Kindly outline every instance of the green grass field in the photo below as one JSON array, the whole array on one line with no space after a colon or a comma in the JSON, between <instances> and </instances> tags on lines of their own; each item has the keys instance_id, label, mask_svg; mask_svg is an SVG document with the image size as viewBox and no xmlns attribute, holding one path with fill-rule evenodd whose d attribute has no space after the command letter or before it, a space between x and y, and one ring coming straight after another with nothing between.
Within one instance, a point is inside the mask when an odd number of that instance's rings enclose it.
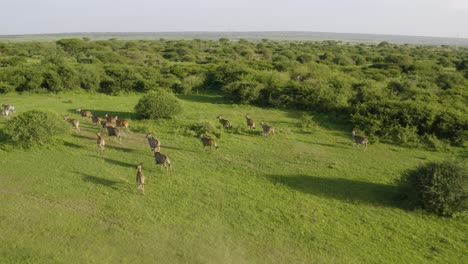
<instances>
[{"instance_id":1,"label":"green grass field","mask_svg":"<svg viewBox=\"0 0 468 264\"><path fill-rule=\"evenodd\" d=\"M124 134L121 142L106 137L106 151L99 153L95 141L95 133L101 129L83 118L80 133L71 130L54 145L30 150L15 149L14 145L3 142L0 147L0 263L466 263L468 254L468 218L464 216L454 219L435 216L422 211L406 211L399 208L394 198L397 191L394 181L402 171L429 161L464 155L466 150L453 148L445 153L371 142L366 152L353 146L350 131L323 121L307 130L300 129L297 124L302 112L223 104L220 97L212 95L181 96L185 112L171 120L153 121L137 121L133 109L140 96L134 95L114 97L102 95L65 94L57 95L12 95L0 97L1 103L8 102L16 106L18 113L33 109L44 109L82 119L73 110L82 107L102 116L107 112L130 120L130 132ZM200 140L185 134L185 127L196 122L209 121L218 124L215 118L220 113L234 124L233 132L224 132L218 140L219 150L203 152ZM172 171L166 172L157 167L145 136L150 131L163 142L161 152L169 156L173 164ZM244 117L248 112L258 124L262 120L275 127L279 133L272 137L261 137L259 126L254 133L247 130ZM141 162L146 178L145 195L140 194L135 183L136 165ZM6 118L1 116L0 128L4 126Z\"/></svg>"}]
</instances>

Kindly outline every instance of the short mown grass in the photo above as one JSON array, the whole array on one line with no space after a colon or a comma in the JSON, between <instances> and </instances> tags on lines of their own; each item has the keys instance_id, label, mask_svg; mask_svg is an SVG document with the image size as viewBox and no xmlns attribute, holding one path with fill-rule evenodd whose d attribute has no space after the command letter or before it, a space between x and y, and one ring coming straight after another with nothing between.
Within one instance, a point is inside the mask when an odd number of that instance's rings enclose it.
<instances>
[{"instance_id":1,"label":"short mown grass","mask_svg":"<svg viewBox=\"0 0 468 264\"><path fill-rule=\"evenodd\" d=\"M395 199L397 191L394 181L405 170L426 162L462 155L465 150L455 148L443 153L371 142L366 152L353 146L350 130L321 121L306 129L297 125L303 112L224 104L219 96L211 95L180 96L185 111L173 119L156 121L137 120L133 109L140 95L117 96L68 94L54 95L13 95L1 96L1 101L14 104L19 112L40 108L81 119L82 131L78 134L71 129L53 145L25 150L3 140L0 146L0 263L464 263L468 254L468 217L450 218L438 217L422 211L407 211L400 208ZM74 110L81 107L102 115L108 113L130 120L130 132L124 132L122 142L106 137L106 150L99 154L94 134L102 129L81 118ZM231 132L222 132L218 140L219 150L203 152L200 140L186 133L187 127L198 122L211 122L218 126L216 116L220 114L234 124ZM150 131L162 142L161 152L169 156L174 168L168 173L156 166L145 136ZM146 178L145 195L140 194L135 183L136 165L141 162ZM261 137L260 120L277 128L277 136ZM257 123L256 131L248 131L243 117L248 113ZM5 116L0 121L0 129L5 125Z\"/></svg>"}]
</instances>

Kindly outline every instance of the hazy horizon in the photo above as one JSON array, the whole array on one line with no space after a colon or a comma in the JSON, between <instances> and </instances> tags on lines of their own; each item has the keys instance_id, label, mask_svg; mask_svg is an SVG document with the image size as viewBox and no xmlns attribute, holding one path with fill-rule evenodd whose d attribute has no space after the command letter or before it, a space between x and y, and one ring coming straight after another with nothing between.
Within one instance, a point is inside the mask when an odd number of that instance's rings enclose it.
<instances>
[{"instance_id":1,"label":"hazy horizon","mask_svg":"<svg viewBox=\"0 0 468 264\"><path fill-rule=\"evenodd\" d=\"M189 32L309 32L416 36L454 38L468 38L468 1L460 0L334 0L323 1L291 0L287 2L275 0L263 0L249 1L245 0L229 1L203 0L195 2L187 0L161 1L139 0L94 0L71 1L63 0L44 0L39 2L31 0L18 0L1 4L0 19L0 35L56 34L79 33L102 33Z\"/></svg>"}]
</instances>

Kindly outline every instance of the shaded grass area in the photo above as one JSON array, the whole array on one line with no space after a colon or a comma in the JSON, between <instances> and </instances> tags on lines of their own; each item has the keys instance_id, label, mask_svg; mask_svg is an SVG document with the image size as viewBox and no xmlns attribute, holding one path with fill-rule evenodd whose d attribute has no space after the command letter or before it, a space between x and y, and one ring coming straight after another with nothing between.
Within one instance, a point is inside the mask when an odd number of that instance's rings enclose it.
<instances>
[{"instance_id":1,"label":"shaded grass area","mask_svg":"<svg viewBox=\"0 0 468 264\"><path fill-rule=\"evenodd\" d=\"M353 180L341 178L328 178L305 175L288 175L284 176L276 175L268 176L268 179L275 184L281 184L293 189L307 194L325 197L339 200L350 203L361 203L382 206L390 206L397 207L395 200L398 190L396 186L386 184L374 183L366 181Z\"/></svg>"},{"instance_id":2,"label":"shaded grass area","mask_svg":"<svg viewBox=\"0 0 468 264\"><path fill-rule=\"evenodd\" d=\"M97 150L95 133L102 130L84 119L81 133L71 130L60 139L60 143L49 147L20 150L1 142L0 167L0 262L13 263L318 263L462 263L467 253L467 219L442 218L419 211L406 211L399 208L394 199L396 188L393 183L403 170L414 167L423 162L466 154L466 150L452 149L448 152L435 152L383 144L371 144L365 152L353 146L349 131L320 123L314 128L302 131L296 125L302 113L248 106L223 104L222 99L213 95L182 96L185 112L171 120L130 120L130 131L124 131L122 142L106 136L106 149L102 154ZM7 99L21 111L47 108L59 114L66 113L81 119L77 113L66 112L80 107L118 113L131 113L140 96L64 95L57 96L31 95L8 95ZM207 121L219 126L215 117L221 113L234 124L232 131L223 131L218 141L219 150L203 152L200 140L182 132L194 122ZM162 152L170 157L174 169L168 172L157 167L145 136L150 131L162 142ZM261 137L259 128L255 131L247 131L244 117L247 112L258 122L264 120L279 130L274 137ZM140 194L135 183L136 165L142 162L146 180L145 195ZM0 129L6 120L0 119Z\"/></svg>"}]
</instances>

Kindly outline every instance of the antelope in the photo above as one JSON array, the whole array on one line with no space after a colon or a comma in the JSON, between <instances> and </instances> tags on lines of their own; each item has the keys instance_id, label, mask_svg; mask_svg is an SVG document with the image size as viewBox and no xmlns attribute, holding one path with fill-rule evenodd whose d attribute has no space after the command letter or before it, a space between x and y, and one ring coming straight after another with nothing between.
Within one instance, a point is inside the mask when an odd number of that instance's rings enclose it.
<instances>
[{"instance_id":1,"label":"antelope","mask_svg":"<svg viewBox=\"0 0 468 264\"><path fill-rule=\"evenodd\" d=\"M129 122L127 120L119 119L118 118L116 115L117 120L116 118L116 126L119 127L125 127L126 129L127 130L128 130Z\"/></svg>"},{"instance_id":2,"label":"antelope","mask_svg":"<svg viewBox=\"0 0 468 264\"><path fill-rule=\"evenodd\" d=\"M9 116L10 112L10 110L7 110L4 109L0 110L0 115L2 115Z\"/></svg>"},{"instance_id":3,"label":"antelope","mask_svg":"<svg viewBox=\"0 0 468 264\"><path fill-rule=\"evenodd\" d=\"M68 122L74 126L77 132L80 132L80 129L79 124L80 126L80 121L76 119L70 119L67 115L66 117L65 115L64 120Z\"/></svg>"},{"instance_id":4,"label":"antelope","mask_svg":"<svg viewBox=\"0 0 468 264\"><path fill-rule=\"evenodd\" d=\"M97 137L97 145L100 151L104 151L105 141L102 135L100 134L102 133L96 133Z\"/></svg>"},{"instance_id":5,"label":"antelope","mask_svg":"<svg viewBox=\"0 0 468 264\"><path fill-rule=\"evenodd\" d=\"M117 128L113 126L107 126L106 124L105 128L107 129L108 135L109 136L114 136L120 140L118 141L121 141L120 130Z\"/></svg>"},{"instance_id":6,"label":"antelope","mask_svg":"<svg viewBox=\"0 0 468 264\"><path fill-rule=\"evenodd\" d=\"M221 124L223 128L227 128L228 129L232 128L232 126L230 122L230 121L221 118L222 115L220 115L216 117L219 121Z\"/></svg>"},{"instance_id":7,"label":"antelope","mask_svg":"<svg viewBox=\"0 0 468 264\"><path fill-rule=\"evenodd\" d=\"M104 119L105 120L101 120L100 122L100 126L101 124L102 128L106 128L108 126L113 126L113 123L109 122L108 121Z\"/></svg>"},{"instance_id":8,"label":"antelope","mask_svg":"<svg viewBox=\"0 0 468 264\"><path fill-rule=\"evenodd\" d=\"M0 115L2 115L9 116L11 112L15 112L15 107L11 105L7 104L2 104L3 109L1 110L0 111Z\"/></svg>"},{"instance_id":9,"label":"antelope","mask_svg":"<svg viewBox=\"0 0 468 264\"><path fill-rule=\"evenodd\" d=\"M167 155L160 153L160 147L158 147L154 150L154 154L156 165L161 165L161 169L164 167L167 171L170 167L171 169L171 163L169 158Z\"/></svg>"},{"instance_id":10,"label":"antelope","mask_svg":"<svg viewBox=\"0 0 468 264\"><path fill-rule=\"evenodd\" d=\"M356 145L357 143L358 148L361 145L365 145L364 151L365 150L367 149L368 142L368 138L364 136L356 135L355 131L353 129L352 134L354 141L353 145Z\"/></svg>"},{"instance_id":11,"label":"antelope","mask_svg":"<svg viewBox=\"0 0 468 264\"><path fill-rule=\"evenodd\" d=\"M118 116L112 117L107 113L105 115L105 119L109 122L116 123L116 122L118 118Z\"/></svg>"},{"instance_id":12,"label":"antelope","mask_svg":"<svg viewBox=\"0 0 468 264\"><path fill-rule=\"evenodd\" d=\"M80 108L75 111L78 112L79 112L82 117L91 118L92 118L93 115L92 115L91 111L87 111L82 109L83 108Z\"/></svg>"},{"instance_id":13,"label":"antelope","mask_svg":"<svg viewBox=\"0 0 468 264\"><path fill-rule=\"evenodd\" d=\"M144 195L144 189L145 179L144 175L142 171L142 163L140 163L139 165L138 163L137 169L136 180L137 186Z\"/></svg>"},{"instance_id":14,"label":"antelope","mask_svg":"<svg viewBox=\"0 0 468 264\"><path fill-rule=\"evenodd\" d=\"M217 149L218 149L218 146L215 140L213 139L207 138L205 134L201 134L200 137L200 139L203 145L203 151L205 151L205 149L208 145L210 148L211 151L213 146Z\"/></svg>"},{"instance_id":15,"label":"antelope","mask_svg":"<svg viewBox=\"0 0 468 264\"><path fill-rule=\"evenodd\" d=\"M100 122L100 123L103 128L112 127L117 127L116 120L117 120L116 118L118 117L110 118L107 113L104 120L103 118Z\"/></svg>"},{"instance_id":16,"label":"antelope","mask_svg":"<svg viewBox=\"0 0 468 264\"><path fill-rule=\"evenodd\" d=\"M252 118L249 118L251 117L247 114L245 117L246 119L247 125L249 129L249 130L254 129L255 129L255 123Z\"/></svg>"},{"instance_id":17,"label":"antelope","mask_svg":"<svg viewBox=\"0 0 468 264\"><path fill-rule=\"evenodd\" d=\"M275 129L272 127L267 125L263 122L261 122L262 127L263 131L262 135L265 136L270 135L268 134L273 134L274 136L275 132Z\"/></svg>"},{"instance_id":18,"label":"antelope","mask_svg":"<svg viewBox=\"0 0 468 264\"><path fill-rule=\"evenodd\" d=\"M2 104L2 106L5 111L14 112L16 111L15 107L12 105L6 104Z\"/></svg>"},{"instance_id":19,"label":"antelope","mask_svg":"<svg viewBox=\"0 0 468 264\"><path fill-rule=\"evenodd\" d=\"M94 116L93 115L91 119L93 124L95 124L100 125L101 123L104 119L100 117Z\"/></svg>"},{"instance_id":20,"label":"antelope","mask_svg":"<svg viewBox=\"0 0 468 264\"><path fill-rule=\"evenodd\" d=\"M150 133L149 132L146 136L147 139L149 144L152 151L153 153L155 150L155 149L160 147L161 145L159 140L155 139L153 135Z\"/></svg>"}]
</instances>

